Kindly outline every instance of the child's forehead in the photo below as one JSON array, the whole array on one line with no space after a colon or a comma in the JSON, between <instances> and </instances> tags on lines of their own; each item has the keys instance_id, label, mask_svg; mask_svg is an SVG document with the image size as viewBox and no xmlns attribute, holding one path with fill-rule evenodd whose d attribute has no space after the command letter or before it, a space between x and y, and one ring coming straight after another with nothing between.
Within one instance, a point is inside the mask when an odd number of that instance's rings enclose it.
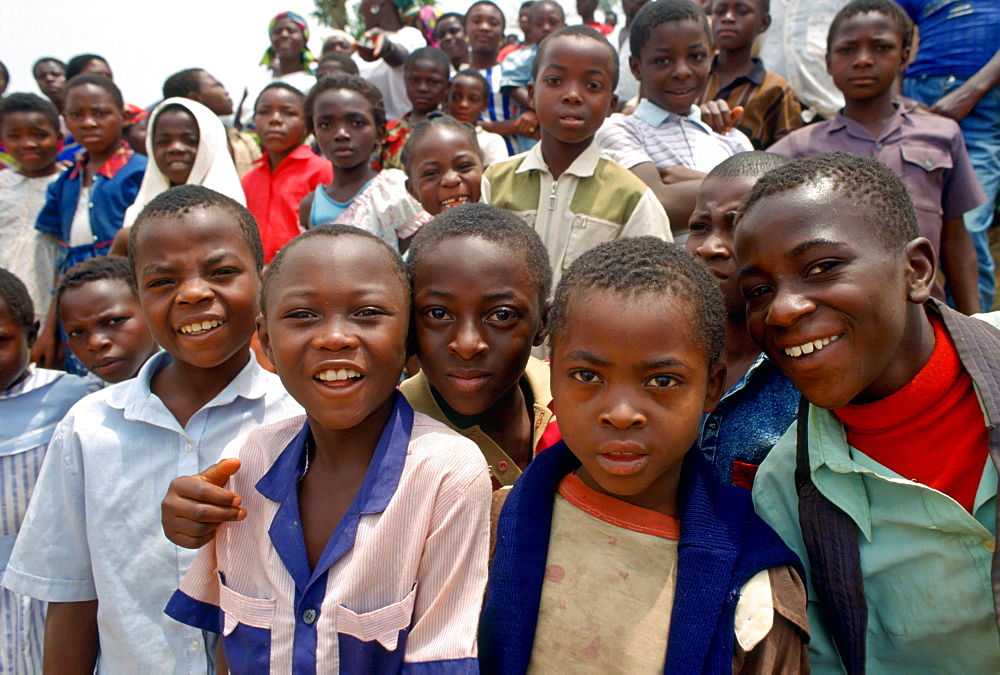
<instances>
[{"instance_id":1,"label":"child's forehead","mask_svg":"<svg viewBox=\"0 0 1000 675\"><path fill-rule=\"evenodd\" d=\"M452 88L473 88L478 90L482 93L488 93L488 84L484 81L470 75L456 75L452 80Z\"/></svg>"},{"instance_id":2,"label":"child's forehead","mask_svg":"<svg viewBox=\"0 0 1000 675\"><path fill-rule=\"evenodd\" d=\"M49 118L43 112L32 110L18 110L4 113L0 121L0 131L15 127L20 127L45 128L54 132L58 131L53 126Z\"/></svg>"},{"instance_id":3,"label":"child's forehead","mask_svg":"<svg viewBox=\"0 0 1000 675\"><path fill-rule=\"evenodd\" d=\"M72 87L68 90L65 96L66 105L70 105L70 102L83 97L92 99L92 103L116 105L114 96L105 88L93 83L83 83Z\"/></svg>"},{"instance_id":4,"label":"child's forehead","mask_svg":"<svg viewBox=\"0 0 1000 675\"><path fill-rule=\"evenodd\" d=\"M561 7L557 4L548 0L541 0L528 8L527 12L527 16L531 19L554 14L562 17L564 13Z\"/></svg>"},{"instance_id":5,"label":"child's forehead","mask_svg":"<svg viewBox=\"0 0 1000 675\"><path fill-rule=\"evenodd\" d=\"M696 43L701 42L711 42L711 36L705 23L696 19L687 17L678 19L673 19L661 22L652 29L650 37L643 46L643 49L652 48L670 47L675 48L691 46L692 40Z\"/></svg>"},{"instance_id":6,"label":"child's forehead","mask_svg":"<svg viewBox=\"0 0 1000 675\"><path fill-rule=\"evenodd\" d=\"M545 49L541 53L541 61L538 65L539 73L547 67L599 69L610 78L613 70L613 62L617 57L612 47L590 37L571 35L561 35L547 40Z\"/></svg>"},{"instance_id":7,"label":"child's forehead","mask_svg":"<svg viewBox=\"0 0 1000 675\"><path fill-rule=\"evenodd\" d=\"M258 107L265 105L279 105L286 106L290 105L300 109L303 109L304 100L301 96L282 87L274 87L263 92L260 96L258 103Z\"/></svg>"}]
</instances>

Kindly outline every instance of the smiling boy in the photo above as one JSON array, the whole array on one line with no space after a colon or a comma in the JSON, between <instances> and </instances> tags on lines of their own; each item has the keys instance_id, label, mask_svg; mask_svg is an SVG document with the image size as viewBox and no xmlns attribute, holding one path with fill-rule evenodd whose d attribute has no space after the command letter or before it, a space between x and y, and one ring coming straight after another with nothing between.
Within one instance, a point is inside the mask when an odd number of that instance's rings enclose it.
<instances>
[{"instance_id":1,"label":"smiling boy","mask_svg":"<svg viewBox=\"0 0 1000 675\"><path fill-rule=\"evenodd\" d=\"M257 295L263 252L255 222L244 206L201 186L184 185L163 193L149 203L130 230L129 256L138 279L139 297L150 332L164 351L147 361L136 377L89 396L73 407L54 432L36 487L49 497L31 502L3 581L8 588L49 602L44 661L74 672L92 672L100 652L100 672L214 672L214 639L165 617L162 610L195 556L169 543L162 535L158 506L170 480L180 473L195 473L216 461L226 443L243 431L289 417L300 411L275 378L258 366L248 350L258 312Z\"/></svg>"},{"instance_id":2,"label":"smiling boy","mask_svg":"<svg viewBox=\"0 0 1000 675\"><path fill-rule=\"evenodd\" d=\"M757 182L738 213L735 245L750 335L804 395L797 422L773 448L758 470L753 492L756 510L804 560L809 586L810 658L818 671L997 672L1000 667L996 592L989 579L1000 571L995 554L997 471L990 454L997 458L1000 384L996 366L1000 333L929 298L936 270L933 246L918 233L913 205L899 176L877 160L839 153L809 157L771 171Z\"/></svg>"},{"instance_id":3,"label":"smiling boy","mask_svg":"<svg viewBox=\"0 0 1000 675\"><path fill-rule=\"evenodd\" d=\"M740 132L734 129L720 136L702 121L700 112L695 104L707 84L713 47L711 33L704 11L691 0L657 0L646 5L637 14L630 33L630 69L642 86L645 97L631 116L614 115L598 133L596 142L602 150L636 175L655 192L674 223L675 234L684 232L693 207L700 178L724 159L738 152L753 150L750 141Z\"/></svg>"},{"instance_id":4,"label":"smiling boy","mask_svg":"<svg viewBox=\"0 0 1000 675\"><path fill-rule=\"evenodd\" d=\"M541 142L524 154L491 166L482 180L483 200L517 213L536 229L548 249L555 281L578 256L599 243L617 238L649 234L671 241L669 220L655 196L641 181L613 161L603 157L593 141L595 133L614 109L617 100L613 93L619 74L615 51L601 33L586 26L572 26L553 33L539 45L529 88L541 129Z\"/></svg>"},{"instance_id":5,"label":"smiling boy","mask_svg":"<svg viewBox=\"0 0 1000 675\"><path fill-rule=\"evenodd\" d=\"M724 337L722 300L717 283L704 266L681 249L650 236L607 242L582 255L569 269L557 289L550 319L553 403L564 441L540 453L511 490L498 520L496 546L480 628L481 666L486 673L559 672L583 668L621 672L801 672L804 667L804 593L795 556L754 513L747 491L717 483L709 463L694 449L702 414L715 408L726 374L720 360Z\"/></svg>"}]
</instances>

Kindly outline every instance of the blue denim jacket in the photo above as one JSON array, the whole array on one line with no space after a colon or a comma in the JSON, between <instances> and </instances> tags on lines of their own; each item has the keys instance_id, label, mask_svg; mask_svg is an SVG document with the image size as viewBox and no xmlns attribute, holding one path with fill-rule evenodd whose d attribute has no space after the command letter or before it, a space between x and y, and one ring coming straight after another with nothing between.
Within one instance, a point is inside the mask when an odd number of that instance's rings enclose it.
<instances>
[{"instance_id":1,"label":"blue denim jacket","mask_svg":"<svg viewBox=\"0 0 1000 675\"><path fill-rule=\"evenodd\" d=\"M791 382L762 354L735 385L723 397L714 411L704 416L702 425L700 448L713 465L717 479L724 484L733 484L733 463L737 461L757 467L795 419L800 394Z\"/></svg>"},{"instance_id":2,"label":"blue denim jacket","mask_svg":"<svg viewBox=\"0 0 1000 675\"><path fill-rule=\"evenodd\" d=\"M70 233L79 198L82 182L81 171L68 169L48 187L46 203L39 214L36 224L36 230L58 237L62 248L57 268L60 274L77 262L105 253L118 231L122 226L126 209L132 204L138 193L147 163L147 157L134 153L117 170L106 170L112 159L93 176L89 209L90 223L93 234L93 244L69 248Z\"/></svg>"}]
</instances>

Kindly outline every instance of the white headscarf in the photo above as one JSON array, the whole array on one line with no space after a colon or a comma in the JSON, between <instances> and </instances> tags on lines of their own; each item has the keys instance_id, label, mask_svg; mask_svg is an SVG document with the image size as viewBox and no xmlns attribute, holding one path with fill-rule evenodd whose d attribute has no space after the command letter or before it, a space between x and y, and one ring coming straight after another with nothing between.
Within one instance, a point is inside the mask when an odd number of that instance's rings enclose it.
<instances>
[{"instance_id":1,"label":"white headscarf","mask_svg":"<svg viewBox=\"0 0 1000 675\"><path fill-rule=\"evenodd\" d=\"M199 144L195 160L187 183L201 185L221 193L245 205L245 196L232 158L228 150L226 130L217 116L202 104L186 98L174 97L163 101L155 108L150 117L146 145L149 160L136 200L125 212L124 227L130 227L144 207L154 198L171 187L169 180L156 164L154 157L154 140L156 123L161 112L169 106L180 106L192 114L199 128Z\"/></svg>"}]
</instances>

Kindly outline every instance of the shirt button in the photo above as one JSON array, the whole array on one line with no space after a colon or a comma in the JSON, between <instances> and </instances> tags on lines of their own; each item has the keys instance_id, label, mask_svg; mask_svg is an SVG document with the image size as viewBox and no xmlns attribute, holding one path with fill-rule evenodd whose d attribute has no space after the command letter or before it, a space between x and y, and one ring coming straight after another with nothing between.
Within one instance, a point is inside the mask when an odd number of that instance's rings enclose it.
<instances>
[{"instance_id":1,"label":"shirt button","mask_svg":"<svg viewBox=\"0 0 1000 675\"><path fill-rule=\"evenodd\" d=\"M191 442L187 442L185 446L185 450L189 452L193 451L194 447Z\"/></svg>"},{"instance_id":2,"label":"shirt button","mask_svg":"<svg viewBox=\"0 0 1000 675\"><path fill-rule=\"evenodd\" d=\"M995 540L987 540L982 543L984 547L987 552L992 553L995 551Z\"/></svg>"},{"instance_id":3,"label":"shirt button","mask_svg":"<svg viewBox=\"0 0 1000 675\"><path fill-rule=\"evenodd\" d=\"M883 149L884 145L880 142L876 142L874 146L876 150L880 150Z\"/></svg>"},{"instance_id":4,"label":"shirt button","mask_svg":"<svg viewBox=\"0 0 1000 675\"><path fill-rule=\"evenodd\" d=\"M924 163L925 167L930 168L931 168L932 164L932 161L929 159L925 159Z\"/></svg>"},{"instance_id":5,"label":"shirt button","mask_svg":"<svg viewBox=\"0 0 1000 675\"><path fill-rule=\"evenodd\" d=\"M712 430L717 430L719 425L717 420L713 419L712 419L707 423L707 427Z\"/></svg>"},{"instance_id":6,"label":"shirt button","mask_svg":"<svg viewBox=\"0 0 1000 675\"><path fill-rule=\"evenodd\" d=\"M303 621L308 625L312 625L316 620L317 616L317 612L313 609L306 609L303 614Z\"/></svg>"},{"instance_id":7,"label":"shirt button","mask_svg":"<svg viewBox=\"0 0 1000 675\"><path fill-rule=\"evenodd\" d=\"M497 470L502 473L506 471L508 468L508 463L505 461L499 461L497 464Z\"/></svg>"}]
</instances>

